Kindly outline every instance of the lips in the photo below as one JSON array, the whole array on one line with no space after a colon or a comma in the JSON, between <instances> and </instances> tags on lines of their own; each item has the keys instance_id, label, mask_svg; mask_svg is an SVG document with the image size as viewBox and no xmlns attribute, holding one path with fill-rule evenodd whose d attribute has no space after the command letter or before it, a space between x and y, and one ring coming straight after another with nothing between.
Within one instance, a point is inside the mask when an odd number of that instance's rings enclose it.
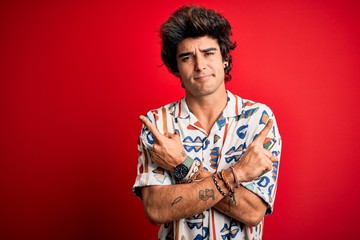
<instances>
[{"instance_id":1,"label":"lips","mask_svg":"<svg viewBox=\"0 0 360 240\"><path fill-rule=\"evenodd\" d=\"M211 74L206 74L208 75L203 75L195 77L193 78L196 80L205 80L212 76Z\"/></svg>"}]
</instances>

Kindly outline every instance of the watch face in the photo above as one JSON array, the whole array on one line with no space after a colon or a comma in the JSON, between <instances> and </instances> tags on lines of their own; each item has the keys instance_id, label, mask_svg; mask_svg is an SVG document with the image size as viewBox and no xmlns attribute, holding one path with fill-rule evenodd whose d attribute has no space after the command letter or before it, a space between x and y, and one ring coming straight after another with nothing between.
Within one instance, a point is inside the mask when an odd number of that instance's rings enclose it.
<instances>
[{"instance_id":1,"label":"watch face","mask_svg":"<svg viewBox=\"0 0 360 240\"><path fill-rule=\"evenodd\" d=\"M180 179L186 178L184 177L188 174L189 170L188 167L184 166L186 165L181 164L177 166L176 166L174 170L174 175L176 178L182 180Z\"/></svg>"}]
</instances>

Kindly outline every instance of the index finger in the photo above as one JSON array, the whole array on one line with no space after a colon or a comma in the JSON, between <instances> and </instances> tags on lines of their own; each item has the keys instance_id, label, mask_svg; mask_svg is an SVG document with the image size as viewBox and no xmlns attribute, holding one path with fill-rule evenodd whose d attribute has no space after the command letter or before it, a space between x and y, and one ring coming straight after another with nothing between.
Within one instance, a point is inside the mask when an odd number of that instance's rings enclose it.
<instances>
[{"instance_id":1,"label":"index finger","mask_svg":"<svg viewBox=\"0 0 360 240\"><path fill-rule=\"evenodd\" d=\"M271 119L270 118L265 126L258 135L254 141L255 142L253 143L260 144L262 145L267 135L271 129L273 124L273 120Z\"/></svg>"},{"instance_id":2,"label":"index finger","mask_svg":"<svg viewBox=\"0 0 360 240\"><path fill-rule=\"evenodd\" d=\"M155 139L153 140L157 140L159 141L161 140L163 136L158 130L154 124L152 123L151 122L149 119L142 115L140 115L140 119L152 134L153 134Z\"/></svg>"}]
</instances>

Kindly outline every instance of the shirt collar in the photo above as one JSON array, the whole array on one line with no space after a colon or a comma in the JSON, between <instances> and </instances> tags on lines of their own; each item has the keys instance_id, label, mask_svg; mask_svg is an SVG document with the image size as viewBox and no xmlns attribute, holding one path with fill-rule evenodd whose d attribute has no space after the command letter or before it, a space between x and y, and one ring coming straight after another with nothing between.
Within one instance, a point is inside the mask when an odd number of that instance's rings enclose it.
<instances>
[{"instance_id":1,"label":"shirt collar","mask_svg":"<svg viewBox=\"0 0 360 240\"><path fill-rule=\"evenodd\" d=\"M233 94L228 90L227 91L227 95L228 101L226 106L222 113L223 117L234 117L238 116L242 113L243 105L243 99ZM174 105L174 114L175 118L179 118L184 119L189 118L190 114L190 111L187 104L186 105L185 97L184 97Z\"/></svg>"},{"instance_id":2,"label":"shirt collar","mask_svg":"<svg viewBox=\"0 0 360 240\"><path fill-rule=\"evenodd\" d=\"M228 100L227 104L224 110L223 111L223 117L235 117L241 115L244 106L243 103L243 99L240 97L231 93L229 90L227 90Z\"/></svg>"}]
</instances>

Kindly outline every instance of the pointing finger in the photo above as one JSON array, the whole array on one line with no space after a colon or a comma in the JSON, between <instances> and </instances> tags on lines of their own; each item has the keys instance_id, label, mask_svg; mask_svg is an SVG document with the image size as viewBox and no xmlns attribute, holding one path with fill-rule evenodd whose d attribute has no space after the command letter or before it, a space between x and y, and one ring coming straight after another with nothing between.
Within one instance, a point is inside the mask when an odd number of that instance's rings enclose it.
<instances>
[{"instance_id":1,"label":"pointing finger","mask_svg":"<svg viewBox=\"0 0 360 240\"><path fill-rule=\"evenodd\" d=\"M267 123L260 133L258 135L254 141L254 143L261 145L262 145L267 135L271 129L273 124L273 120L271 119L269 119Z\"/></svg>"},{"instance_id":2,"label":"pointing finger","mask_svg":"<svg viewBox=\"0 0 360 240\"><path fill-rule=\"evenodd\" d=\"M151 123L151 121L144 116L142 115L139 117L140 119L148 129L154 136L155 139L153 140L158 140L160 142L164 136L161 134L153 123Z\"/></svg>"}]
</instances>

